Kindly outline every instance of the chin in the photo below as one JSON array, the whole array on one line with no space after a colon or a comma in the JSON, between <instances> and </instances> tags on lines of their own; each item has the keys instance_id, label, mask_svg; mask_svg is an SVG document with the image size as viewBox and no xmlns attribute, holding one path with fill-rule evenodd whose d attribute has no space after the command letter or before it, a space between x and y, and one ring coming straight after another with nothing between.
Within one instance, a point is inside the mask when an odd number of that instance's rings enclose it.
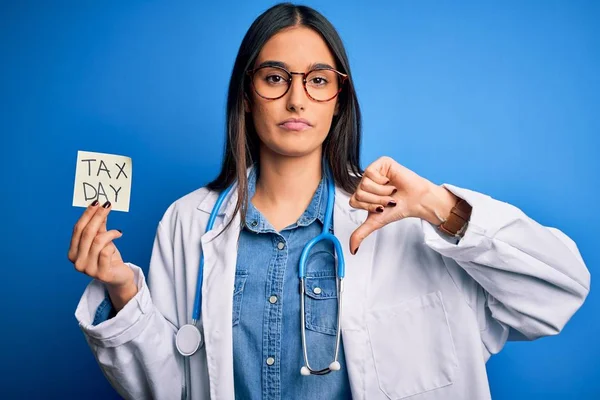
<instances>
[{"instance_id":1,"label":"chin","mask_svg":"<svg viewBox=\"0 0 600 400\"><path fill-rule=\"evenodd\" d=\"M282 156L289 157L301 157L306 156L310 154L314 151L314 149L310 149L290 148L281 148L276 150L276 153Z\"/></svg>"},{"instance_id":2,"label":"chin","mask_svg":"<svg viewBox=\"0 0 600 400\"><path fill-rule=\"evenodd\" d=\"M277 154L281 156L290 157L301 157L309 155L320 149L321 143L316 144L312 143L309 144L305 143L286 143L284 144L279 143L275 144L267 145L270 151Z\"/></svg>"}]
</instances>

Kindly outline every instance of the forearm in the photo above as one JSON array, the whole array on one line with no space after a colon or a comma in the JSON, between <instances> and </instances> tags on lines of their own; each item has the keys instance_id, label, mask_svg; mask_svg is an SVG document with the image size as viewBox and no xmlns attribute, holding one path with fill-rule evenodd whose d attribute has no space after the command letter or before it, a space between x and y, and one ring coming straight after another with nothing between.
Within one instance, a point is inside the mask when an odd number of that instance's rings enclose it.
<instances>
[{"instance_id":1,"label":"forearm","mask_svg":"<svg viewBox=\"0 0 600 400\"><path fill-rule=\"evenodd\" d=\"M116 286L107 285L107 290L112 304L116 312L118 312L138 293L138 289L134 281L131 281L131 283L123 286Z\"/></svg>"}]
</instances>

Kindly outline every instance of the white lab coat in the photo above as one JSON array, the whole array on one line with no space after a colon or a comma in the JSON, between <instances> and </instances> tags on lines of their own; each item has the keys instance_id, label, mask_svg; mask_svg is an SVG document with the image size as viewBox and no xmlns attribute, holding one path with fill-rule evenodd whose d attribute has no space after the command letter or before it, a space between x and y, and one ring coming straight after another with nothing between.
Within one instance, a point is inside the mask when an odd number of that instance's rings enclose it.
<instances>
[{"instance_id":1,"label":"white lab coat","mask_svg":"<svg viewBox=\"0 0 600 400\"><path fill-rule=\"evenodd\" d=\"M469 203L473 208L466 234L458 243L440 233L429 223L416 218L407 218L387 225L364 240L357 254L352 256L348 247L350 235L366 217L366 211L349 207L349 194L336 187L334 218L335 234L343 244L346 268L341 329L352 394L355 399L401 399L411 396L410 400L487 399L490 394L485 364L491 354L499 352L507 340L530 340L559 333L565 324L582 304L589 291L590 275L574 242L559 230L540 225L514 206L473 191L445 184L446 188ZM205 263L202 307L205 346L191 358L191 399L233 399L232 305L240 216L237 212L232 226L221 236L215 237L230 217L238 197L235 187L226 199L212 231L205 233L205 226L218 194L202 187L174 202L159 223L150 262L148 285L140 268L132 264L139 292L115 317L95 326L91 325L95 311L105 294L103 284L94 280L87 287L74 314L107 380L124 397L130 399L181 399L184 382L183 359L174 346L175 331L191 319L200 255L204 249Z\"/></svg>"}]
</instances>

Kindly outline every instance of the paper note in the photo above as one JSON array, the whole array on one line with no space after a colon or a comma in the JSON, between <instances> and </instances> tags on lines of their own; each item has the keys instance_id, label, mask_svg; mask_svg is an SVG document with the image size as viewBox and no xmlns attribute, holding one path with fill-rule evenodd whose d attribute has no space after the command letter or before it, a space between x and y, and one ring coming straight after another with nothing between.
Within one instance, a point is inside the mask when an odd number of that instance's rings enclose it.
<instances>
[{"instance_id":1,"label":"paper note","mask_svg":"<svg viewBox=\"0 0 600 400\"><path fill-rule=\"evenodd\" d=\"M86 207L94 200L98 199L101 204L109 200L112 204L111 210L129 212L132 170L132 165L131 158L124 156L83 151L78 151L73 200L73 206Z\"/></svg>"}]
</instances>

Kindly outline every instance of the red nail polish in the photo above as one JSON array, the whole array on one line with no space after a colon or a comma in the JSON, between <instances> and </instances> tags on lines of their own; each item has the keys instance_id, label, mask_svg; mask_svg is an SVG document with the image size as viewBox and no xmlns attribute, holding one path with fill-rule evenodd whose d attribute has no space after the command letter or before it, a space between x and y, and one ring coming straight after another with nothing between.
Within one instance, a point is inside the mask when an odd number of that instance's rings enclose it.
<instances>
[{"instance_id":1,"label":"red nail polish","mask_svg":"<svg viewBox=\"0 0 600 400\"><path fill-rule=\"evenodd\" d=\"M394 188L391 194L393 195L394 194L398 191L396 190L398 189Z\"/></svg>"},{"instance_id":2,"label":"red nail polish","mask_svg":"<svg viewBox=\"0 0 600 400\"><path fill-rule=\"evenodd\" d=\"M385 210L384 209L383 206L379 206L376 208L376 212L381 213Z\"/></svg>"},{"instance_id":3,"label":"red nail polish","mask_svg":"<svg viewBox=\"0 0 600 400\"><path fill-rule=\"evenodd\" d=\"M392 200L392 202L391 200L388 204L388 206L393 207L394 207L398 204L396 202Z\"/></svg>"},{"instance_id":4,"label":"red nail polish","mask_svg":"<svg viewBox=\"0 0 600 400\"><path fill-rule=\"evenodd\" d=\"M103 205L102 207L105 208L109 208L111 204L110 201L106 201Z\"/></svg>"},{"instance_id":5,"label":"red nail polish","mask_svg":"<svg viewBox=\"0 0 600 400\"><path fill-rule=\"evenodd\" d=\"M354 251L353 254L354 256L356 254L359 248L358 246Z\"/></svg>"},{"instance_id":6,"label":"red nail polish","mask_svg":"<svg viewBox=\"0 0 600 400\"><path fill-rule=\"evenodd\" d=\"M91 206L94 207L98 205L99 203L100 202L96 199L97 200L93 200L95 201L91 203Z\"/></svg>"}]
</instances>

